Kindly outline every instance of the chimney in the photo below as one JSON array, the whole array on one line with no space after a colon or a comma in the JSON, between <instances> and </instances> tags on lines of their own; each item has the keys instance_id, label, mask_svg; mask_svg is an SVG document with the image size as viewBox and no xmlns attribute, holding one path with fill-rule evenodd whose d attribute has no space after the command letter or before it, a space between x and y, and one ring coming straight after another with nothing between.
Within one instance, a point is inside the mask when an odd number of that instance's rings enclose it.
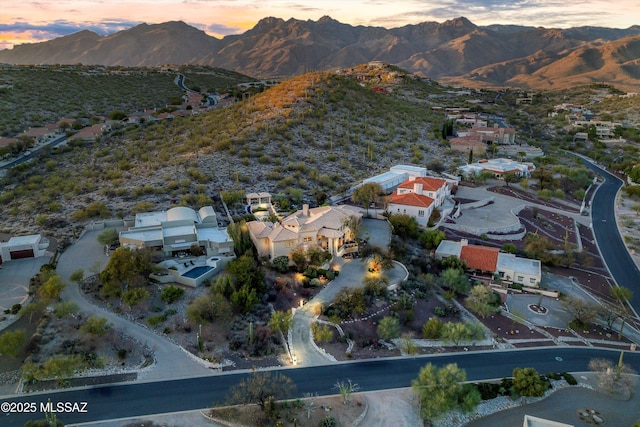
<instances>
[{"instance_id":1,"label":"chimney","mask_svg":"<svg viewBox=\"0 0 640 427\"><path fill-rule=\"evenodd\" d=\"M468 244L468 240L466 239L461 239L460 242L461 247L467 246Z\"/></svg>"},{"instance_id":2,"label":"chimney","mask_svg":"<svg viewBox=\"0 0 640 427\"><path fill-rule=\"evenodd\" d=\"M309 204L303 204L303 208L302 210L303 216L308 217L309 215Z\"/></svg>"}]
</instances>

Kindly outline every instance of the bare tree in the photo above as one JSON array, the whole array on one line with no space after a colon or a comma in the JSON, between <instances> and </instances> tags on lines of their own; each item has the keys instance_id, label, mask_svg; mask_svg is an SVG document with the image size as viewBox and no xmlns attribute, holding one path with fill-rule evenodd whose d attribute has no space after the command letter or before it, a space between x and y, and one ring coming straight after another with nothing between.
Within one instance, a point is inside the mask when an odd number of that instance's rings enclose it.
<instances>
[{"instance_id":1,"label":"bare tree","mask_svg":"<svg viewBox=\"0 0 640 427\"><path fill-rule=\"evenodd\" d=\"M620 394L623 396L627 396L631 393L635 386L636 380L636 373L629 365L622 363L623 353L621 352L618 364L614 365L610 360L604 359L592 359L589 363L589 369L595 372L598 386L606 392L613 394Z\"/></svg>"},{"instance_id":2,"label":"bare tree","mask_svg":"<svg viewBox=\"0 0 640 427\"><path fill-rule=\"evenodd\" d=\"M565 310L571 314L576 322L577 321L583 325L589 324L593 322L597 314L597 307L595 303L589 302L579 298L573 297L568 297L563 303Z\"/></svg>"}]
</instances>

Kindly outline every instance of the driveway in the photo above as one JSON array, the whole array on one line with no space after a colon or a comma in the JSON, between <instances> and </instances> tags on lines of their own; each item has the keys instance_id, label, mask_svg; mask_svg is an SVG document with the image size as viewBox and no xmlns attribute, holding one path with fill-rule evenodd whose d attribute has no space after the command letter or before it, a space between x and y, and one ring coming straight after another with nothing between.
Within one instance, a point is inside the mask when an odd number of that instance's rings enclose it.
<instances>
[{"instance_id":1,"label":"driveway","mask_svg":"<svg viewBox=\"0 0 640 427\"><path fill-rule=\"evenodd\" d=\"M2 264L0 270L0 312L9 309L15 304L24 304L28 298L28 292L30 279L38 273L42 265L48 263L50 257L39 257L35 258L28 258L8 261Z\"/></svg>"},{"instance_id":2,"label":"driveway","mask_svg":"<svg viewBox=\"0 0 640 427\"><path fill-rule=\"evenodd\" d=\"M339 291L345 288L356 288L362 286L362 280L368 271L368 266L362 259L346 260L338 259L337 264L340 270L339 276L330 283L309 302L295 312L293 320L292 332L292 352L296 355L298 366L314 366L328 363L334 361L319 351L312 342L311 331L311 324L315 321L321 309L329 305ZM390 284L398 283L405 279L406 271L399 263L394 263L393 268L384 272L390 278Z\"/></svg>"},{"instance_id":3,"label":"driveway","mask_svg":"<svg viewBox=\"0 0 640 427\"><path fill-rule=\"evenodd\" d=\"M391 232L390 227L387 221L369 218L363 218L360 229L359 236L367 241L369 245L377 246L387 250L391 239Z\"/></svg>"},{"instance_id":4,"label":"driveway","mask_svg":"<svg viewBox=\"0 0 640 427\"><path fill-rule=\"evenodd\" d=\"M632 426L640 417L640 386L636 385L635 391L629 400L619 400L609 395L586 388L574 387L562 389L555 392L548 397L538 402L495 413L466 424L469 427L518 426L522 425L525 414L575 426L584 426L593 425L579 419L577 409L593 409L599 412L604 419L607 426ZM579 381L593 387L595 383L591 375L574 374Z\"/></svg>"},{"instance_id":5,"label":"driveway","mask_svg":"<svg viewBox=\"0 0 640 427\"><path fill-rule=\"evenodd\" d=\"M523 317L536 326L559 328L567 328L569 322L573 320L573 316L566 311L561 302L555 298L534 295L516 294L507 294L506 303L511 313L518 315ZM543 273L541 284L546 289L560 291L566 295L578 298L588 302L595 302L593 298L580 287L568 278L549 273ZM547 309L547 313L543 314L537 313L528 308L532 304L536 305L540 302Z\"/></svg>"},{"instance_id":6,"label":"driveway","mask_svg":"<svg viewBox=\"0 0 640 427\"><path fill-rule=\"evenodd\" d=\"M143 373L138 378L147 381L185 378L212 374L211 370L207 368L184 350L166 339L145 327L120 317L113 312L107 311L88 302L80 292L77 284L69 280L70 275L78 269L82 268L85 272L85 276L89 274L88 270L94 266L99 266L101 270L107 263L109 259L104 252L103 246L98 243L97 237L104 230L88 231L75 243L62 253L58 261L57 272L68 284L62 294L62 298L67 301L75 301L82 311L90 315L95 315L105 317L117 328L124 331L135 340L153 350L156 362L153 368Z\"/></svg>"}]
</instances>

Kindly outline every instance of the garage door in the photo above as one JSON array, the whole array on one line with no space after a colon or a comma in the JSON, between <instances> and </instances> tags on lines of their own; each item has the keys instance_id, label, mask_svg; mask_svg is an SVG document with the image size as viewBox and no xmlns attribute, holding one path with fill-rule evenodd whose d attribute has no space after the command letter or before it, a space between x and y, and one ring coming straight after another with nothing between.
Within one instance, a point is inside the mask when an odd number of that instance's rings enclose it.
<instances>
[{"instance_id":1,"label":"garage door","mask_svg":"<svg viewBox=\"0 0 640 427\"><path fill-rule=\"evenodd\" d=\"M10 256L12 260L25 258L34 257L34 250L32 249L28 249L24 250L10 251Z\"/></svg>"}]
</instances>

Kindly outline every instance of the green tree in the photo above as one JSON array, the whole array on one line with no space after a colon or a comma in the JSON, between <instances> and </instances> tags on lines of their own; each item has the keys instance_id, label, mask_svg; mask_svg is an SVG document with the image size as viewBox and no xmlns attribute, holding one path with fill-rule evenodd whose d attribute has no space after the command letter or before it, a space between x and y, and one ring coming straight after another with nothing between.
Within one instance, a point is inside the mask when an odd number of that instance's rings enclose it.
<instances>
[{"instance_id":1,"label":"green tree","mask_svg":"<svg viewBox=\"0 0 640 427\"><path fill-rule=\"evenodd\" d=\"M426 230L420 234L420 240L426 249L433 249L437 248L441 241L446 239L446 235L443 231L435 229L430 230Z\"/></svg>"},{"instance_id":2,"label":"green tree","mask_svg":"<svg viewBox=\"0 0 640 427\"><path fill-rule=\"evenodd\" d=\"M233 292L230 299L233 305L239 309L242 313L246 313L250 312L253 308L259 301L255 288L251 288L247 285L244 285L234 292Z\"/></svg>"},{"instance_id":3,"label":"green tree","mask_svg":"<svg viewBox=\"0 0 640 427\"><path fill-rule=\"evenodd\" d=\"M440 273L440 278L443 288L449 289L453 291L459 295L464 295L468 293L470 289L469 279L468 276L463 273L458 269L454 268L448 268Z\"/></svg>"},{"instance_id":4,"label":"green tree","mask_svg":"<svg viewBox=\"0 0 640 427\"><path fill-rule=\"evenodd\" d=\"M467 267L466 262L454 255L452 255L442 259L440 262L440 265L443 270L454 268L458 270L463 274Z\"/></svg>"},{"instance_id":5,"label":"green tree","mask_svg":"<svg viewBox=\"0 0 640 427\"><path fill-rule=\"evenodd\" d=\"M110 330L113 325L104 317L94 316L90 316L80 328L81 332L91 334L97 336L103 336Z\"/></svg>"},{"instance_id":6,"label":"green tree","mask_svg":"<svg viewBox=\"0 0 640 427\"><path fill-rule=\"evenodd\" d=\"M97 239L100 244L105 245L109 245L116 244L119 240L119 236L117 230L112 228L108 228L103 231L103 232L99 234Z\"/></svg>"},{"instance_id":7,"label":"green tree","mask_svg":"<svg viewBox=\"0 0 640 427\"><path fill-rule=\"evenodd\" d=\"M219 320L226 322L231 319L232 313L231 305L223 295L215 292L213 294L200 296L194 300L187 306L186 313L187 318L191 321L197 324Z\"/></svg>"},{"instance_id":8,"label":"green tree","mask_svg":"<svg viewBox=\"0 0 640 427\"><path fill-rule=\"evenodd\" d=\"M66 283L63 282L61 276L51 276L38 290L38 294L43 300L48 301L54 301L58 299L62 290L66 287Z\"/></svg>"},{"instance_id":9,"label":"green tree","mask_svg":"<svg viewBox=\"0 0 640 427\"><path fill-rule=\"evenodd\" d=\"M238 384L230 388L227 400L228 405L251 404L258 404L263 412L267 409L267 405L271 402L289 397L295 390L295 385L291 379L280 373L264 372L257 372L255 371Z\"/></svg>"},{"instance_id":10,"label":"green tree","mask_svg":"<svg viewBox=\"0 0 640 427\"><path fill-rule=\"evenodd\" d=\"M515 368L513 371L513 391L520 396L526 396L541 397L549 388L549 382L543 379L534 368L529 367L527 368Z\"/></svg>"},{"instance_id":11,"label":"green tree","mask_svg":"<svg viewBox=\"0 0 640 427\"><path fill-rule=\"evenodd\" d=\"M484 331L482 325L478 323L466 322L461 323L459 322L448 322L444 324L442 332L442 339L451 342L457 346L461 341L468 342L476 340L480 340L484 338Z\"/></svg>"},{"instance_id":12,"label":"green tree","mask_svg":"<svg viewBox=\"0 0 640 427\"><path fill-rule=\"evenodd\" d=\"M6 355L13 358L17 357L20 351L26 342L27 336L25 329L19 329L14 331L5 331L0 337L0 355Z\"/></svg>"},{"instance_id":13,"label":"green tree","mask_svg":"<svg viewBox=\"0 0 640 427\"><path fill-rule=\"evenodd\" d=\"M495 313L498 308L494 305L495 299L494 294L487 286L481 285L472 286L469 296L465 300L467 307L472 311L480 316L484 319L488 315Z\"/></svg>"},{"instance_id":14,"label":"green tree","mask_svg":"<svg viewBox=\"0 0 640 427\"><path fill-rule=\"evenodd\" d=\"M276 311L272 314L270 319L268 323L268 327L275 332L281 332L285 336L287 335L293 324L293 317L291 311L287 310L288 311Z\"/></svg>"},{"instance_id":15,"label":"green tree","mask_svg":"<svg viewBox=\"0 0 640 427\"><path fill-rule=\"evenodd\" d=\"M315 321L312 325L312 332L314 341L321 343L326 343L332 341L334 337L334 334L332 326L325 324L321 324Z\"/></svg>"},{"instance_id":16,"label":"green tree","mask_svg":"<svg viewBox=\"0 0 640 427\"><path fill-rule=\"evenodd\" d=\"M378 198L384 194L384 191L379 183L374 182L370 182L364 184L356 189L351 196L351 200L355 203L363 206L366 210L367 217L369 214L368 210L370 205L378 200Z\"/></svg>"},{"instance_id":17,"label":"green tree","mask_svg":"<svg viewBox=\"0 0 640 427\"><path fill-rule=\"evenodd\" d=\"M421 407L421 414L424 420L435 421L448 411L459 407L464 410L470 411L480 402L480 395L475 387L465 387L461 384L466 381L466 373L455 364L449 364L441 368L429 363L420 370L418 378L412 381L412 388L418 397Z\"/></svg>"},{"instance_id":18,"label":"green tree","mask_svg":"<svg viewBox=\"0 0 640 427\"><path fill-rule=\"evenodd\" d=\"M400 334L400 324L398 318L388 316L381 319L377 327L377 334L381 339L386 340L397 338Z\"/></svg>"},{"instance_id":19,"label":"green tree","mask_svg":"<svg viewBox=\"0 0 640 427\"><path fill-rule=\"evenodd\" d=\"M234 281L235 289L238 290L244 287L257 292L263 292L265 287L263 270L258 265L254 258L248 254L244 254L228 263L226 267L227 271L234 276Z\"/></svg>"},{"instance_id":20,"label":"green tree","mask_svg":"<svg viewBox=\"0 0 640 427\"><path fill-rule=\"evenodd\" d=\"M105 268L99 275L100 280L102 287L101 291L104 296L121 296L124 290L130 287L142 287L148 283L148 277L154 269L151 259L151 252L147 250L133 250L121 247L112 252L109 262Z\"/></svg>"},{"instance_id":21,"label":"green tree","mask_svg":"<svg viewBox=\"0 0 640 427\"><path fill-rule=\"evenodd\" d=\"M235 255L239 257L244 255L253 250L254 247L249 234L248 227L245 221L241 221L234 223L228 225L227 230L229 235L232 239L234 243L234 249Z\"/></svg>"},{"instance_id":22,"label":"green tree","mask_svg":"<svg viewBox=\"0 0 640 427\"><path fill-rule=\"evenodd\" d=\"M444 322L439 319L440 318L435 317L431 317L423 326L422 331L422 337L425 339L431 339L436 340L441 338L444 326Z\"/></svg>"},{"instance_id":23,"label":"green tree","mask_svg":"<svg viewBox=\"0 0 640 427\"><path fill-rule=\"evenodd\" d=\"M414 217L409 216L405 214L391 214L388 219L392 227L393 234L394 234L402 238L417 238L419 235L419 225L417 221Z\"/></svg>"},{"instance_id":24,"label":"green tree","mask_svg":"<svg viewBox=\"0 0 640 427\"><path fill-rule=\"evenodd\" d=\"M61 302L56 305L53 312L55 316L59 319L71 314L78 312L79 308L78 304L73 301L64 301L66 302Z\"/></svg>"}]
</instances>

